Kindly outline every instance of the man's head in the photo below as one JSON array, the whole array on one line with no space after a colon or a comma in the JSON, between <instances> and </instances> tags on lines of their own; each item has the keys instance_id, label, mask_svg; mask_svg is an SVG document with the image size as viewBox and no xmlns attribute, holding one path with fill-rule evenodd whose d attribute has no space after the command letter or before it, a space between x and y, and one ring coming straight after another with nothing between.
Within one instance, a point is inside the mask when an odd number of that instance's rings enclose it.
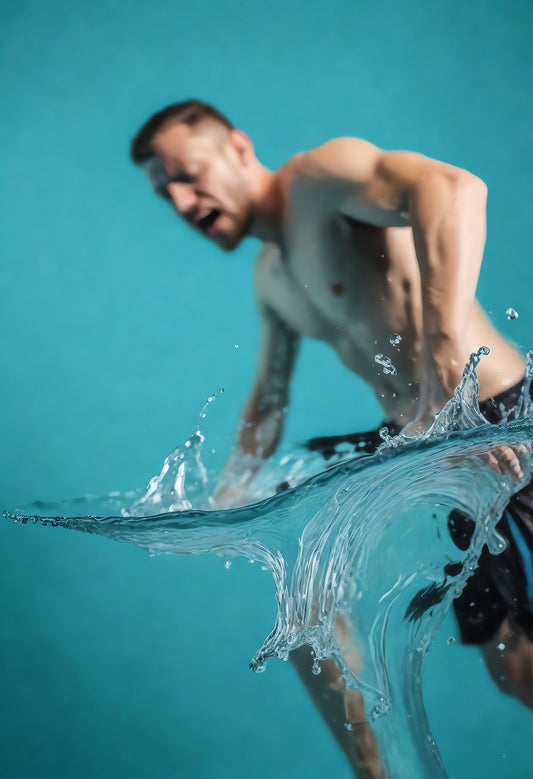
<instances>
[{"instance_id":1,"label":"man's head","mask_svg":"<svg viewBox=\"0 0 533 779\"><path fill-rule=\"evenodd\" d=\"M143 166L157 194L172 202L183 219L226 250L234 249L249 231L252 218L252 186L255 167L257 163L251 141L243 132L235 128L227 118L210 105L196 100L189 100L168 107L152 116L137 133L131 144L131 158L135 163Z\"/></svg>"}]
</instances>

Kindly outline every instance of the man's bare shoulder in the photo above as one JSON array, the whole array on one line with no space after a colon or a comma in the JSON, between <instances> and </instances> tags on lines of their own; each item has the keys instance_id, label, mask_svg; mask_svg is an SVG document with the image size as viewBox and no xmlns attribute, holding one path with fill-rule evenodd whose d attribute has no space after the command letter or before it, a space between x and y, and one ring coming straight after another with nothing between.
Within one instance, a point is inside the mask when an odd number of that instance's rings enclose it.
<instances>
[{"instance_id":1,"label":"man's bare shoulder","mask_svg":"<svg viewBox=\"0 0 533 779\"><path fill-rule=\"evenodd\" d=\"M365 181L371 176L383 153L378 147L366 140L355 137L337 137L307 151L298 153L285 163L280 172L290 182L318 180L322 182L329 179L335 178Z\"/></svg>"},{"instance_id":2,"label":"man's bare shoulder","mask_svg":"<svg viewBox=\"0 0 533 779\"><path fill-rule=\"evenodd\" d=\"M352 137L338 137L308 151L295 155L285 166L292 180L313 181L323 184L330 182L335 185L348 185L363 188L373 184L391 186L396 189L411 186L426 175L437 174L451 178L459 176L475 178L472 174L457 167L412 151L400 150L387 151L362 138Z\"/></svg>"}]
</instances>

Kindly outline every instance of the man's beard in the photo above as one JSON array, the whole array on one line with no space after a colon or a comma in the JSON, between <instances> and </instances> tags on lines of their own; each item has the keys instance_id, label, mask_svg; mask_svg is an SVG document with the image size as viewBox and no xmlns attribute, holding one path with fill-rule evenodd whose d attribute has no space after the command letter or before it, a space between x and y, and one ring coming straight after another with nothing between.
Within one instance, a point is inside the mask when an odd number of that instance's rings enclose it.
<instances>
[{"instance_id":1,"label":"man's beard","mask_svg":"<svg viewBox=\"0 0 533 779\"><path fill-rule=\"evenodd\" d=\"M230 234L222 235L221 245L224 251L231 251L237 248L244 239L250 234L252 226L252 214L250 209L243 218L243 219L236 222L235 230Z\"/></svg>"}]
</instances>

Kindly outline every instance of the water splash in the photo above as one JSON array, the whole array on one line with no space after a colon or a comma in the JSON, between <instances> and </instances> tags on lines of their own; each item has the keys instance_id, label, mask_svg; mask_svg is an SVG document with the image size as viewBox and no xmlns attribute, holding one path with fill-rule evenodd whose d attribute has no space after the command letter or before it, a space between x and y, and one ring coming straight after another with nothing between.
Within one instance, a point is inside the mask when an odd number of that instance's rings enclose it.
<instances>
[{"instance_id":1,"label":"water splash","mask_svg":"<svg viewBox=\"0 0 533 779\"><path fill-rule=\"evenodd\" d=\"M490 354L490 349L486 346L481 346L477 352L471 354L463 372L462 378L452 397L444 407L436 416L434 421L426 430L421 432L416 436L416 440L428 440L448 436L451 432L471 429L488 423L479 408L479 383L477 378L476 369L482 357ZM389 443L396 445L406 440L412 440L407 433L401 433Z\"/></svg>"},{"instance_id":2,"label":"water splash","mask_svg":"<svg viewBox=\"0 0 533 779\"><path fill-rule=\"evenodd\" d=\"M519 316L518 312L514 309L514 308L510 307L506 310L506 316L508 320L513 320L518 318Z\"/></svg>"},{"instance_id":3,"label":"water splash","mask_svg":"<svg viewBox=\"0 0 533 779\"><path fill-rule=\"evenodd\" d=\"M525 418L533 416L532 382L533 380L533 351L528 351L526 355L526 360L525 379L521 394L514 413L514 418Z\"/></svg>"},{"instance_id":4,"label":"water splash","mask_svg":"<svg viewBox=\"0 0 533 779\"><path fill-rule=\"evenodd\" d=\"M205 438L201 431L200 426L207 416L208 410L218 396L214 392L208 397L199 414L199 422L194 433L183 444L168 455L164 462L161 472L150 480L146 493L139 499L129 505L121 507L121 516L147 516L151 514L163 512L185 511L194 508L209 508L209 491L210 484L207 471L202 459L203 446ZM222 387L217 394L221 395L225 392Z\"/></svg>"},{"instance_id":5,"label":"water splash","mask_svg":"<svg viewBox=\"0 0 533 779\"><path fill-rule=\"evenodd\" d=\"M20 521L31 520L97 534L142 547L151 553L188 554L215 552L229 563L237 554L257 561L273 573L278 609L275 625L250 663L254 670L261 671L270 657L286 658L292 650L306 644L312 647L317 671L321 659L332 656L341 667L347 686L361 689L385 767L394 778L446 776L429 729L422 700L422 667L438 625L475 566L483 545L502 549L495 525L510 495L530 479L531 461L526 462L524 479L519 483L492 470L481 456L497 446L530 443L533 439L529 387L533 374L533 356L528 354L526 387L513 419L499 426L489 425L479 412L475 368L485 349L481 349L468 363L460 386L429 431L415 437L386 435L376 454L347 458L325 472L317 457L293 448L264 470L252 505L224 511L207 509L205 471L201 460L202 436L199 430L166 459L164 467L141 499L115 494L103 500L17 510L8 515ZM475 530L467 551L456 548L448 531L449 513L459 509L475 519ZM276 495L280 472L294 487ZM347 627L348 638L338 636L338 619ZM352 660L354 652L359 658L356 668Z\"/></svg>"}]
</instances>

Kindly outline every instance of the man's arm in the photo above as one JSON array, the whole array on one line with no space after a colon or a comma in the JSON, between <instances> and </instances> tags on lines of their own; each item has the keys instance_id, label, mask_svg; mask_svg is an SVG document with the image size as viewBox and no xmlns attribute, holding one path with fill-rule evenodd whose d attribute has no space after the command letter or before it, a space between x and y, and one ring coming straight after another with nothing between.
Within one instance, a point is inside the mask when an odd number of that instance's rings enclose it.
<instances>
[{"instance_id":1,"label":"man's arm","mask_svg":"<svg viewBox=\"0 0 533 779\"><path fill-rule=\"evenodd\" d=\"M267 308L260 310L263 328L258 368L253 388L243 410L238 436L237 447L244 453L266 459L272 455L280 440L289 399L289 386L297 350L298 338L292 331L288 330L275 313Z\"/></svg>"},{"instance_id":2,"label":"man's arm","mask_svg":"<svg viewBox=\"0 0 533 779\"><path fill-rule=\"evenodd\" d=\"M421 275L425 347L444 391L443 401L451 394L461 378L465 352L464 339L473 307L486 236L486 185L478 178L465 170L410 152L399 151L385 152L361 139L339 138L300 156L298 173L302 182L314 180L330 189L332 202L339 211L361 221L381 226L411 226Z\"/></svg>"},{"instance_id":3,"label":"man's arm","mask_svg":"<svg viewBox=\"0 0 533 779\"><path fill-rule=\"evenodd\" d=\"M273 454L281 437L288 405L290 381L297 353L299 338L287 328L275 313L265 304L260 302L259 306L262 322L262 336L258 368L254 384L241 416L236 444L223 471L215 499L216 503L222 506L237 504L262 463Z\"/></svg>"}]
</instances>

